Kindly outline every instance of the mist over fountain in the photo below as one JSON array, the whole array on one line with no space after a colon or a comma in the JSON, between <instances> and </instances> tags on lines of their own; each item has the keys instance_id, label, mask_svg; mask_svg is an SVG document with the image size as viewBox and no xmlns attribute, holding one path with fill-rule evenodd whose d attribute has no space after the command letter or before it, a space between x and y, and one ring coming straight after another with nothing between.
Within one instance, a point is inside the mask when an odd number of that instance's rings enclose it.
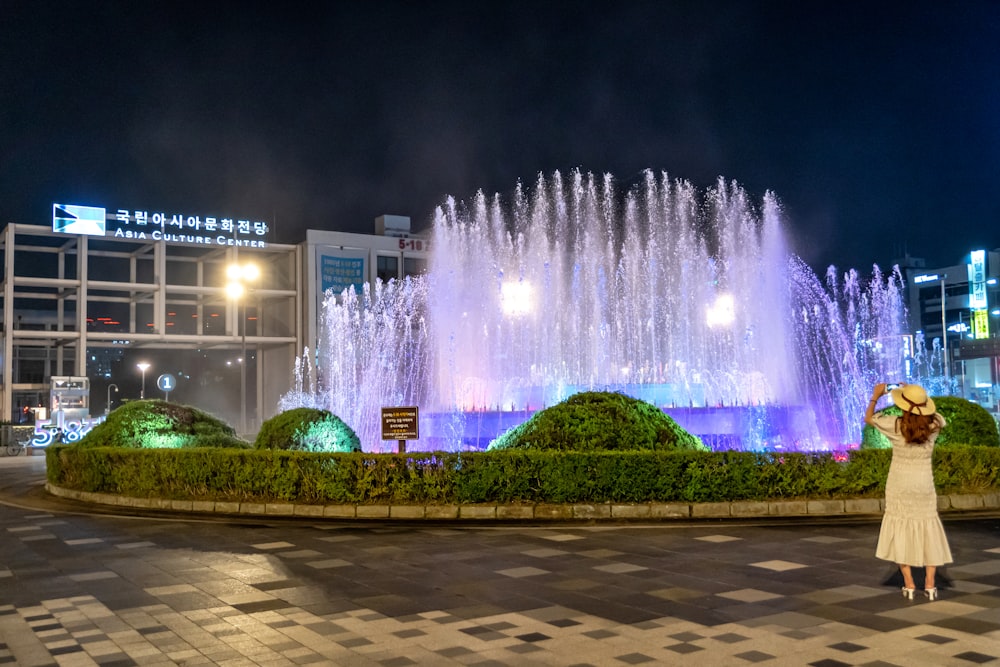
<instances>
[{"instance_id":1,"label":"mist over fountain","mask_svg":"<svg viewBox=\"0 0 1000 667\"><path fill-rule=\"evenodd\" d=\"M319 351L303 360L296 389L282 400L282 409L306 404L331 410L357 431L366 450L392 450L396 444L379 440L381 406L419 405L422 437L411 449L482 448L491 438L538 410L583 390L616 390L654 403L713 446L755 449L842 449L860 439L861 417L873 381L901 378L904 313L900 276L876 271L866 284L851 270L841 280L832 269L823 282L788 249L782 231L780 206L770 192L755 206L740 186L721 180L703 193L687 182L649 171L637 185L620 194L610 177L575 172L542 177L527 191L519 184L509 201L480 192L467 204L449 198L435 213L428 275L327 297Z\"/></svg>"}]
</instances>

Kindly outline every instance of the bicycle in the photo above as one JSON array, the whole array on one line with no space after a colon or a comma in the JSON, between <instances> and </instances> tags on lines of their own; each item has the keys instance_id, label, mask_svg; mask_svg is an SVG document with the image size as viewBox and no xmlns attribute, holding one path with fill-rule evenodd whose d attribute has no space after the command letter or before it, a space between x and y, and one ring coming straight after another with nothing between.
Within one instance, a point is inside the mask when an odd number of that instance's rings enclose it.
<instances>
[{"instance_id":1,"label":"bicycle","mask_svg":"<svg viewBox=\"0 0 1000 667\"><path fill-rule=\"evenodd\" d=\"M24 446L19 443L15 443L0 447L0 450L3 450L5 456L17 456L21 454L24 450Z\"/></svg>"}]
</instances>

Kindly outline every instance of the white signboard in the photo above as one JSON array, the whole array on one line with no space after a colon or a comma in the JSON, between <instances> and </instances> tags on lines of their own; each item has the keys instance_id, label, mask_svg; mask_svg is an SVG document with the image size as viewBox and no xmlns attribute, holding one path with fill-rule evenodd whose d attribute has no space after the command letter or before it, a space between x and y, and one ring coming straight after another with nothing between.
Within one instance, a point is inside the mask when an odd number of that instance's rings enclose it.
<instances>
[{"instance_id":1,"label":"white signboard","mask_svg":"<svg viewBox=\"0 0 1000 667\"><path fill-rule=\"evenodd\" d=\"M176 244L265 248L269 227L266 222L222 216L206 216L181 213L166 213L161 211L117 209L110 213L103 207L84 206L65 204L53 204L53 231L61 233L111 237L127 239L161 241Z\"/></svg>"}]
</instances>

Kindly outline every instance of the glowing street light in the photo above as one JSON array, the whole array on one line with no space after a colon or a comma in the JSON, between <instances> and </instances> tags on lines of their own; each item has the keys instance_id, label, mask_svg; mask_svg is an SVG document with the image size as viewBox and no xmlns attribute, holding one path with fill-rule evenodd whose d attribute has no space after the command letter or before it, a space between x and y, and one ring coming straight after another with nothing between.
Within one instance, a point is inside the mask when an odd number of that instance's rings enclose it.
<instances>
[{"instance_id":1,"label":"glowing street light","mask_svg":"<svg viewBox=\"0 0 1000 667\"><path fill-rule=\"evenodd\" d=\"M141 371L142 383L141 385L140 400L144 399L145 389L145 383L146 371L150 368L150 364L146 362L141 362L136 364L137 368Z\"/></svg>"},{"instance_id":2,"label":"glowing street light","mask_svg":"<svg viewBox=\"0 0 1000 667\"><path fill-rule=\"evenodd\" d=\"M259 278L260 272L257 266L251 262L244 264L232 264L227 267L227 274L228 282L226 286L227 295L232 299L239 302L240 308L241 330L241 345L242 353L241 366L240 399L241 414L240 421L240 431L243 436L247 433L246 404L246 369L247 365L246 334L246 296L250 289L248 285L254 282Z\"/></svg>"},{"instance_id":3,"label":"glowing street light","mask_svg":"<svg viewBox=\"0 0 1000 667\"><path fill-rule=\"evenodd\" d=\"M118 393L119 389L117 385L112 383L108 386L107 391L107 399L105 412L106 416L110 412L111 408L111 389L114 388L115 392Z\"/></svg>"}]
</instances>

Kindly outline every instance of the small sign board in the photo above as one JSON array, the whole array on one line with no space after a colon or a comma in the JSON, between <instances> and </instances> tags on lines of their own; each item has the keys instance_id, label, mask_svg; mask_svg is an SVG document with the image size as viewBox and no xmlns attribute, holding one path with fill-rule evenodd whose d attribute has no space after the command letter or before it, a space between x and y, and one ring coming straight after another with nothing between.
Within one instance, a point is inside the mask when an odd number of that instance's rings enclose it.
<instances>
[{"instance_id":1,"label":"small sign board","mask_svg":"<svg viewBox=\"0 0 1000 667\"><path fill-rule=\"evenodd\" d=\"M385 407L381 408L382 440L419 440L418 415L418 407L414 406L406 407Z\"/></svg>"},{"instance_id":2,"label":"small sign board","mask_svg":"<svg viewBox=\"0 0 1000 667\"><path fill-rule=\"evenodd\" d=\"M176 386L176 378L171 374L163 374L158 377L157 382L157 387L165 393L165 400L169 401L169 394Z\"/></svg>"},{"instance_id":3,"label":"small sign board","mask_svg":"<svg viewBox=\"0 0 1000 667\"><path fill-rule=\"evenodd\" d=\"M161 374L157 380L157 385L159 389L165 392L169 392L173 390L177 384L174 376L170 374Z\"/></svg>"}]
</instances>

